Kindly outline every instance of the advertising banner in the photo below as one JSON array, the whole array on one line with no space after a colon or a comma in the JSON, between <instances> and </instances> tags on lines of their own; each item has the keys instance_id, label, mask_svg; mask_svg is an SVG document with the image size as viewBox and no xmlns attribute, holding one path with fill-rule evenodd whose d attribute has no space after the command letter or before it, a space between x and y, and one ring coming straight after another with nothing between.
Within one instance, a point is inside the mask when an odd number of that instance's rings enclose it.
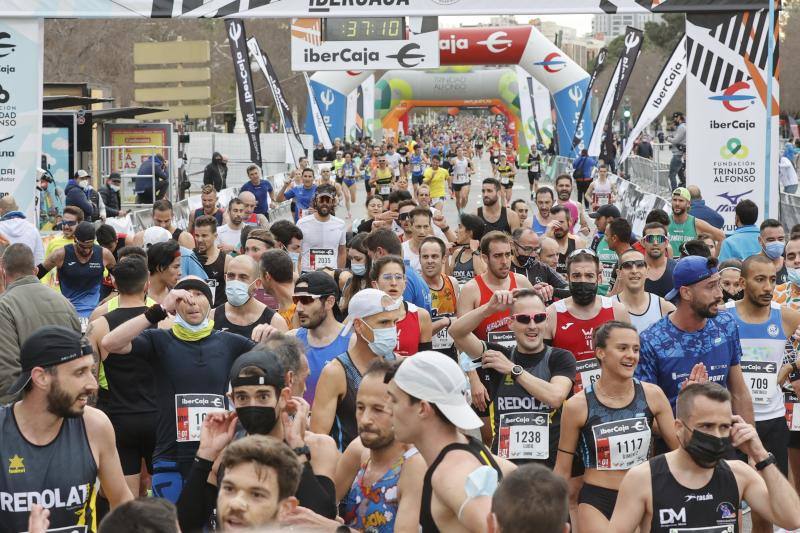
<instances>
[{"instance_id":1,"label":"advertising banner","mask_svg":"<svg viewBox=\"0 0 800 533\"><path fill-rule=\"evenodd\" d=\"M248 52L246 34L243 21L235 19L226 19L226 26L231 53L234 64L234 69L236 77L238 97L245 129L250 147L250 158L251 162L261 167L262 161L259 133L259 128L253 86L253 81Z\"/></svg>"},{"instance_id":2,"label":"advertising banner","mask_svg":"<svg viewBox=\"0 0 800 533\"><path fill-rule=\"evenodd\" d=\"M550 91L534 78L530 77L528 79L529 89L533 98L533 106L534 116L539 129L539 135L546 150L553 141L554 137L554 129ZM581 122L586 123L586 118Z\"/></svg>"},{"instance_id":3,"label":"advertising banner","mask_svg":"<svg viewBox=\"0 0 800 533\"><path fill-rule=\"evenodd\" d=\"M0 20L0 196L12 195L20 209L31 221L35 221L36 209L35 195L36 185L36 170L41 167L42 99L43 76L42 72L43 58L43 21L23 19L15 20Z\"/></svg>"},{"instance_id":4,"label":"advertising banner","mask_svg":"<svg viewBox=\"0 0 800 533\"><path fill-rule=\"evenodd\" d=\"M630 132L621 153L619 162L622 163L629 155L637 138L642 131L662 114L678 89L686 74L686 36L684 35L680 40L665 64L663 69L652 88L650 94L637 118L637 122Z\"/></svg>"},{"instance_id":5,"label":"advertising banner","mask_svg":"<svg viewBox=\"0 0 800 533\"><path fill-rule=\"evenodd\" d=\"M524 136L524 142L527 148L534 144L538 144L542 143L538 125L534 111L534 105L532 92L531 77L525 70L517 65L516 69L519 98L520 120L522 124L522 132Z\"/></svg>"},{"instance_id":6,"label":"advertising banner","mask_svg":"<svg viewBox=\"0 0 800 533\"><path fill-rule=\"evenodd\" d=\"M330 87L311 79L310 83L311 89L317 101L320 105L319 107L322 117L331 138L345 138L346 95ZM311 114L307 113L305 131L315 134L315 128ZM315 144L320 142L318 137L314 134L314 140Z\"/></svg>"},{"instance_id":7,"label":"advertising banner","mask_svg":"<svg viewBox=\"0 0 800 533\"><path fill-rule=\"evenodd\" d=\"M375 79L374 75L370 75L367 79L362 82L360 86L361 87L363 104L363 135L366 137L374 138L375 126Z\"/></svg>"},{"instance_id":8,"label":"advertising banner","mask_svg":"<svg viewBox=\"0 0 800 533\"><path fill-rule=\"evenodd\" d=\"M360 133L360 129L358 125L358 110L361 91L360 85L347 96L346 111L345 140L349 141L353 141L359 138Z\"/></svg>"},{"instance_id":9,"label":"advertising banner","mask_svg":"<svg viewBox=\"0 0 800 533\"><path fill-rule=\"evenodd\" d=\"M699 185L707 205L725 217L724 231L733 231L736 205L743 199L750 199L759 206L760 220L776 215L778 207L778 186L775 180L770 186L769 200L765 202L766 147L767 113L769 108L772 122L770 165L773 170L778 168L778 123L779 81L774 77L779 54L776 49L773 65L768 65L768 10L749 12L687 16L686 30L688 71L686 81L687 103L687 183ZM767 95L767 76L773 76L773 95Z\"/></svg>"},{"instance_id":10,"label":"advertising banner","mask_svg":"<svg viewBox=\"0 0 800 533\"><path fill-rule=\"evenodd\" d=\"M709 12L732 11L747 9L760 9L768 7L768 0L571 0L561 3L550 0L509 0L493 3L482 0L283 0L276 2L259 0L142 0L4 0L0 7L0 17L93 18L133 18L150 17L157 18L258 17L269 18L290 17L391 17L401 12L405 15L493 15L595 14L704 11Z\"/></svg>"},{"instance_id":11,"label":"advertising banner","mask_svg":"<svg viewBox=\"0 0 800 533\"><path fill-rule=\"evenodd\" d=\"M314 127L315 137L319 139L323 146L327 150L331 150L333 145L319 109L318 103L311 87L309 78L307 72L303 73L309 99L310 106L309 110L314 123Z\"/></svg>"},{"instance_id":12,"label":"advertising banner","mask_svg":"<svg viewBox=\"0 0 800 533\"><path fill-rule=\"evenodd\" d=\"M607 50L604 46L596 57L595 66L591 75L587 89L587 95L591 94L593 88L597 77L607 57ZM585 97L581 106L578 122L580 122L584 116L588 99ZM581 141L576 137L572 143L573 147Z\"/></svg>"}]
</instances>

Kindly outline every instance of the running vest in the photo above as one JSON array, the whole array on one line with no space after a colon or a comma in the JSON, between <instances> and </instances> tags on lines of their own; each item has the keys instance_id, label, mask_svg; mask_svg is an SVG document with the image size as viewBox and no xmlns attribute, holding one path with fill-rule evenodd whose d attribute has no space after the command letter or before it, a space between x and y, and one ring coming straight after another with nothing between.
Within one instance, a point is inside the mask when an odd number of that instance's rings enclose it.
<instances>
[{"instance_id":1,"label":"running vest","mask_svg":"<svg viewBox=\"0 0 800 533\"><path fill-rule=\"evenodd\" d=\"M511 183L514 179L514 170L511 165L506 164L506 165L497 165L497 171L500 176L500 183L504 185Z\"/></svg>"},{"instance_id":2,"label":"running vest","mask_svg":"<svg viewBox=\"0 0 800 533\"><path fill-rule=\"evenodd\" d=\"M468 174L469 160L465 158L462 160L456 158L453 165L451 172L453 176L453 184L458 185L465 185L470 182L470 178Z\"/></svg>"},{"instance_id":3,"label":"running vest","mask_svg":"<svg viewBox=\"0 0 800 533\"><path fill-rule=\"evenodd\" d=\"M391 187L393 179L393 173L391 168L388 165L385 169L377 168L375 173L376 177L376 184L377 194L384 196L388 196L391 191Z\"/></svg>"},{"instance_id":4,"label":"running vest","mask_svg":"<svg viewBox=\"0 0 800 533\"><path fill-rule=\"evenodd\" d=\"M598 294L603 296L607 294L609 290L614 268L618 261L618 257L617 254L609 249L605 238L601 238L597 246L596 252L600 264L602 276L601 282L598 285Z\"/></svg>"},{"instance_id":5,"label":"running vest","mask_svg":"<svg viewBox=\"0 0 800 533\"><path fill-rule=\"evenodd\" d=\"M217 259L209 265L203 264L203 268L207 276L206 283L214 293L212 307L216 307L225 303L227 300L225 293L226 282L225 284L225 255L219 250Z\"/></svg>"},{"instance_id":6,"label":"running vest","mask_svg":"<svg viewBox=\"0 0 800 533\"><path fill-rule=\"evenodd\" d=\"M466 444L460 443L453 443L445 446L427 470L424 478L421 498L420 517L420 533L438 533L440 531L435 522L432 513L432 499L433 495L432 478L436 469L448 453L455 450L461 450L469 452L472 455L483 465L491 466L498 473L498 481L503 480L503 475L502 471L494 458L485 447L484 445L471 437L467 436L468 441Z\"/></svg>"},{"instance_id":7,"label":"running vest","mask_svg":"<svg viewBox=\"0 0 800 533\"><path fill-rule=\"evenodd\" d=\"M138 357L109 353L106 359L100 363L98 397L97 407L107 414L153 414L157 412L156 398L152 367L148 362ZM108 312L105 316L109 330L112 331L122 324L146 312L147 306L139 306L128 308L117 308Z\"/></svg>"},{"instance_id":8,"label":"running vest","mask_svg":"<svg viewBox=\"0 0 800 533\"><path fill-rule=\"evenodd\" d=\"M473 255L468 246L463 246L456 254L453 269L453 277L455 277L461 287L475 277ZM461 261L464 251L469 251L469 259L465 262Z\"/></svg>"},{"instance_id":9,"label":"running vest","mask_svg":"<svg viewBox=\"0 0 800 533\"><path fill-rule=\"evenodd\" d=\"M416 354L419 350L419 345L421 341L420 323L418 309L413 303L407 302L402 302L406 311L405 316L396 323L397 333L397 343L394 351L397 355L406 356Z\"/></svg>"},{"instance_id":10,"label":"running vest","mask_svg":"<svg viewBox=\"0 0 800 533\"><path fill-rule=\"evenodd\" d=\"M410 158L411 170L412 176L417 177L421 177L425 169L424 162L422 156L412 155Z\"/></svg>"},{"instance_id":11,"label":"running vest","mask_svg":"<svg viewBox=\"0 0 800 533\"><path fill-rule=\"evenodd\" d=\"M446 321L448 316L452 320L456 315L456 308L457 298L455 288L449 276L441 274L442 285L440 289L431 289L431 317ZM433 350L438 351L455 359L456 357L453 338L448 335L447 328L443 328L432 337L432 346Z\"/></svg>"},{"instance_id":12,"label":"running vest","mask_svg":"<svg viewBox=\"0 0 800 533\"><path fill-rule=\"evenodd\" d=\"M80 317L89 317L99 303L100 289L102 283L104 266L102 248L98 245L93 246L92 255L86 263L80 262L76 254L74 244L64 245L65 254L62 266L57 269L61 292L72 304Z\"/></svg>"},{"instance_id":13,"label":"running vest","mask_svg":"<svg viewBox=\"0 0 800 533\"><path fill-rule=\"evenodd\" d=\"M567 270L566 265L567 259L572 252L576 249L576 242L574 237L567 236L567 248L565 253L559 252L558 257L556 271L561 275L567 278Z\"/></svg>"},{"instance_id":14,"label":"running vest","mask_svg":"<svg viewBox=\"0 0 800 533\"><path fill-rule=\"evenodd\" d=\"M758 422L786 416L784 397L777 380L777 375L783 363L785 345L787 337L783 329L780 304L771 302L769 318L764 323L754 324L743 321L736 308L734 301L726 303L726 309L733 316L737 323L742 351L741 366L745 382L750 389L753 402L754 418Z\"/></svg>"},{"instance_id":15,"label":"running vest","mask_svg":"<svg viewBox=\"0 0 800 533\"><path fill-rule=\"evenodd\" d=\"M558 442L559 433L550 431L560 424L561 408L553 409L534 397L509 375L502 377L490 407L490 416L494 437L491 450L499 457L508 459L519 464L532 460L546 460L550 458L550 449L555 450ZM549 365L553 348L547 346L536 364L531 366L523 365L523 369L534 376L548 382L553 377ZM515 348L510 359L515 364L520 364Z\"/></svg>"},{"instance_id":16,"label":"running vest","mask_svg":"<svg viewBox=\"0 0 800 533\"><path fill-rule=\"evenodd\" d=\"M532 224L531 229L540 237L545 234L547 230L547 226L540 223L538 219L535 214L532 218Z\"/></svg>"},{"instance_id":17,"label":"running vest","mask_svg":"<svg viewBox=\"0 0 800 533\"><path fill-rule=\"evenodd\" d=\"M63 529L68 532L83 533L95 532L97 528L95 510L98 468L90 447L83 417L67 418L62 419L62 426L54 440L44 446L33 445L21 434L14 415L13 404L0 409L0 461L2 468L0 475L0 530L4 533L16 533L28 531L28 516L33 505L37 503L50 510L48 532Z\"/></svg>"},{"instance_id":18,"label":"running vest","mask_svg":"<svg viewBox=\"0 0 800 533\"><path fill-rule=\"evenodd\" d=\"M601 308L597 315L588 320L576 318L567 309L565 300L555 301L556 319L556 327L551 346L562 348L572 352L577 361L575 382L573 391L576 393L583 389L585 385L593 384L600 376L600 365L594 354L593 336L595 329L604 323L614 319L613 301L604 295L601 299Z\"/></svg>"},{"instance_id":19,"label":"running vest","mask_svg":"<svg viewBox=\"0 0 800 533\"><path fill-rule=\"evenodd\" d=\"M670 223L668 227L668 236L671 247L672 247L673 257L677 258L681 257L681 253L680 248L683 243L696 238L697 234L695 220L695 216L688 215L687 220L681 224L675 222L673 216L670 216Z\"/></svg>"},{"instance_id":20,"label":"running vest","mask_svg":"<svg viewBox=\"0 0 800 533\"><path fill-rule=\"evenodd\" d=\"M229 321L225 312L225 304L222 304L213 310L214 329L221 331L228 331L242 336L246 338L250 339L253 331L257 325L264 324L269 324L276 313L277 312L266 306L261 315L251 324L242 326Z\"/></svg>"},{"instance_id":21,"label":"running vest","mask_svg":"<svg viewBox=\"0 0 800 533\"><path fill-rule=\"evenodd\" d=\"M306 390L303 396L309 404L313 403L316 387L323 368L330 361L347 351L352 333L352 328L345 336L337 335L335 339L328 345L319 347L311 346L308 340L308 329L303 327L297 329L295 337L303 343L310 371L308 378L306 380Z\"/></svg>"},{"instance_id":22,"label":"running vest","mask_svg":"<svg viewBox=\"0 0 800 533\"><path fill-rule=\"evenodd\" d=\"M622 408L611 408L601 403L594 390L595 383L587 385L584 390L587 403L588 416L585 424L580 430L579 452L585 467L600 470L627 470L648 460L651 444L651 431L653 415L648 406L644 390L640 381L634 378L634 397L630 404Z\"/></svg>"},{"instance_id":23,"label":"running vest","mask_svg":"<svg viewBox=\"0 0 800 533\"><path fill-rule=\"evenodd\" d=\"M184 230L179 228L176 228L172 233L172 239L176 241L177 242L179 242L179 238L181 234L182 234Z\"/></svg>"},{"instance_id":24,"label":"running vest","mask_svg":"<svg viewBox=\"0 0 800 533\"><path fill-rule=\"evenodd\" d=\"M697 489L689 489L680 484L671 473L665 454L650 459L652 502L653 512L650 533L739 533L737 514L740 504L738 486L735 476L727 462L723 459L715 466L711 479L704 487Z\"/></svg>"},{"instance_id":25,"label":"running vest","mask_svg":"<svg viewBox=\"0 0 800 533\"><path fill-rule=\"evenodd\" d=\"M258 214L254 212L247 219L243 220L243 223L248 226L258 226L259 222L258 221Z\"/></svg>"},{"instance_id":26,"label":"running vest","mask_svg":"<svg viewBox=\"0 0 800 533\"><path fill-rule=\"evenodd\" d=\"M353 439L358 435L358 431L356 419L356 395L363 376L350 357L349 352L344 352L335 358L342 366L345 372L346 380L346 392L341 401L337 403L336 414L330 434L336 442L340 451L344 451Z\"/></svg>"},{"instance_id":27,"label":"running vest","mask_svg":"<svg viewBox=\"0 0 800 533\"><path fill-rule=\"evenodd\" d=\"M343 164L340 170L340 175L345 179L352 181L354 180L356 173L356 166L352 163L343 163Z\"/></svg>"},{"instance_id":28,"label":"running vest","mask_svg":"<svg viewBox=\"0 0 800 533\"><path fill-rule=\"evenodd\" d=\"M508 331L508 326L510 322L510 310L499 311L483 319L476 330L472 332L481 340L494 342L490 337L491 332ZM480 297L479 306L487 303L491 298L494 292L488 286L484 280L484 276L480 275L475 278L480 291ZM510 281L508 290L514 290L516 287L516 277L513 273L509 273ZM501 340L497 342L502 344Z\"/></svg>"},{"instance_id":29,"label":"running vest","mask_svg":"<svg viewBox=\"0 0 800 533\"><path fill-rule=\"evenodd\" d=\"M609 204L611 195L611 183L607 180L603 182L599 180L595 180L594 182L593 199L592 197L593 202L599 206L601 206Z\"/></svg>"},{"instance_id":30,"label":"running vest","mask_svg":"<svg viewBox=\"0 0 800 533\"><path fill-rule=\"evenodd\" d=\"M511 235L511 228L507 216L506 207L502 206L499 218L494 222L488 221L483 214L483 207L479 207L476 214L485 222L484 235L490 231L500 231Z\"/></svg>"},{"instance_id":31,"label":"running vest","mask_svg":"<svg viewBox=\"0 0 800 533\"><path fill-rule=\"evenodd\" d=\"M106 306L107 304L107 313L111 313L119 308L119 296L115 296L107 301ZM157 302L148 296L146 296L145 305L147 307L151 306L157 303ZM107 320L109 315L106 315Z\"/></svg>"},{"instance_id":32,"label":"running vest","mask_svg":"<svg viewBox=\"0 0 800 533\"><path fill-rule=\"evenodd\" d=\"M217 220L217 226L221 226L223 223L223 214L221 210L217 209L212 216ZM202 207L194 210L194 220L196 220L200 217L206 215Z\"/></svg>"},{"instance_id":33,"label":"running vest","mask_svg":"<svg viewBox=\"0 0 800 533\"><path fill-rule=\"evenodd\" d=\"M400 456L383 476L370 486L364 485L364 479L370 460L362 463L348 493L342 503L343 510L342 517L347 526L360 531L367 531L375 533L393 533L399 502L399 494L398 485L403 466L406 461L418 453L417 448L411 448Z\"/></svg>"},{"instance_id":34,"label":"running vest","mask_svg":"<svg viewBox=\"0 0 800 533\"><path fill-rule=\"evenodd\" d=\"M651 293L647 293L649 298L648 306L644 313L640 315L633 313L631 309L626 306L630 317L631 322L640 334L651 325L662 318L660 301L660 297ZM611 297L618 302L623 303L619 295Z\"/></svg>"}]
</instances>

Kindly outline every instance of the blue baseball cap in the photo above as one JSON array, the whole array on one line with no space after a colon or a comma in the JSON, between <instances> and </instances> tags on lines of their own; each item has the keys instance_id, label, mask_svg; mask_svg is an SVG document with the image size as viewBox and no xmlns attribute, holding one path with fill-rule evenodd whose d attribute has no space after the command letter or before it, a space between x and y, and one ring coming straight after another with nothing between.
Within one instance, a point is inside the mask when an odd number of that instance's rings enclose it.
<instances>
[{"instance_id":1,"label":"blue baseball cap","mask_svg":"<svg viewBox=\"0 0 800 533\"><path fill-rule=\"evenodd\" d=\"M665 297L665 299L672 302L679 297L679 291L681 287L693 285L710 277L718 272L716 258L708 258L700 256L686 256L678 261L673 272L673 288Z\"/></svg>"}]
</instances>

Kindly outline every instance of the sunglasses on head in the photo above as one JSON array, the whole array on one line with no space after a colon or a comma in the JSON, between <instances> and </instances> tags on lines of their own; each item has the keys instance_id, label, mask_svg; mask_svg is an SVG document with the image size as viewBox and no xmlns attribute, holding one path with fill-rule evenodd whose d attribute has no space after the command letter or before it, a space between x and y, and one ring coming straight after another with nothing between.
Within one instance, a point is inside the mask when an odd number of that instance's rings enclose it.
<instances>
[{"instance_id":1,"label":"sunglasses on head","mask_svg":"<svg viewBox=\"0 0 800 533\"><path fill-rule=\"evenodd\" d=\"M643 241L648 244L662 244L666 242L667 238L665 235L654 234L650 234L643 237Z\"/></svg>"},{"instance_id":2,"label":"sunglasses on head","mask_svg":"<svg viewBox=\"0 0 800 533\"><path fill-rule=\"evenodd\" d=\"M543 311L539 313L531 313L533 314L520 313L511 315L512 318L517 322L524 325L529 325L532 321L536 324L541 324L546 320L547 316Z\"/></svg>"},{"instance_id":3,"label":"sunglasses on head","mask_svg":"<svg viewBox=\"0 0 800 533\"><path fill-rule=\"evenodd\" d=\"M630 270L635 267L640 269L646 267L646 262L643 260L628 260L620 263L620 268L624 270Z\"/></svg>"}]
</instances>

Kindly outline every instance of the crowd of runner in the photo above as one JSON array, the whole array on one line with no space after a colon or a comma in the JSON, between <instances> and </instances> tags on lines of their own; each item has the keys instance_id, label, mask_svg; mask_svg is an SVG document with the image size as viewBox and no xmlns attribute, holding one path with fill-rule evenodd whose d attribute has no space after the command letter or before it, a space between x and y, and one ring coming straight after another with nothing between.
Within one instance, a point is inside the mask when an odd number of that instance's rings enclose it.
<instances>
[{"instance_id":1,"label":"crowd of runner","mask_svg":"<svg viewBox=\"0 0 800 533\"><path fill-rule=\"evenodd\" d=\"M3 291L0 297L0 477L0 533L230 531L259 527L300 531L421 532L738 532L748 511L756 533L800 529L800 374L795 351L800 340L800 230L763 217L749 199L736 205L736 231L726 235L696 186L675 188L668 209L651 211L639 236L615 204L617 194L606 163L583 155L575 161L575 173L548 178L545 146L518 151L502 123L468 115L447 122L417 126L406 139L318 147L282 184L274 184L252 165L238 195L222 206L214 179L203 186L186 228L178 228L172 204L166 198L152 202L152 226L126 235L68 205L47 245L10 196L0 198ZM270 220L270 206L291 200L292 220ZM470 207L470 187L480 187L481 207ZM357 203L366 206L364 218L350 215Z\"/></svg>"}]
</instances>

